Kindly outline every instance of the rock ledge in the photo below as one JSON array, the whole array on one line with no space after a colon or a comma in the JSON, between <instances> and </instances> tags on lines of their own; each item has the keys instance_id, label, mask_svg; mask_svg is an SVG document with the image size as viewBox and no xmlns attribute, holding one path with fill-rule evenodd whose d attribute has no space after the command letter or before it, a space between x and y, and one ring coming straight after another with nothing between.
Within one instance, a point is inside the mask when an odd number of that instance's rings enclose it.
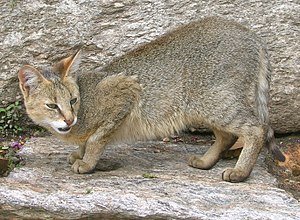
<instances>
[{"instance_id":1,"label":"rock ledge","mask_svg":"<svg viewBox=\"0 0 300 220\"><path fill-rule=\"evenodd\" d=\"M124 144L108 147L95 173L86 175L78 175L71 172L66 160L67 154L76 148L70 145L66 145L52 137L30 139L22 152L27 159L27 164L11 173L8 177L0 179L0 214L5 219L11 219L11 216L34 219L38 218L73 219L85 218L94 219L222 219L275 219L296 220L300 215L300 204L288 193L276 187L277 183L274 177L266 171L262 154L251 176L246 183L233 184L221 181L221 174L225 167L233 166L235 161L220 161L213 170L203 171L188 167L186 162L189 155L196 153L202 154L208 147L185 144L166 144L162 142L142 142L131 145Z\"/></svg>"}]
</instances>

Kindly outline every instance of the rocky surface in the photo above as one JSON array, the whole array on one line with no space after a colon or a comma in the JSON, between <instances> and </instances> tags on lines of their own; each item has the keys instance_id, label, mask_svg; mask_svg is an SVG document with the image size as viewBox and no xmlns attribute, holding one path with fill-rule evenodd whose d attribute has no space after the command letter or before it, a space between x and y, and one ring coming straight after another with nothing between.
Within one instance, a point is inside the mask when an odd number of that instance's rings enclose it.
<instances>
[{"instance_id":1,"label":"rocky surface","mask_svg":"<svg viewBox=\"0 0 300 220\"><path fill-rule=\"evenodd\" d=\"M300 205L291 195L276 187L277 183L274 177L268 173L264 163L264 158L262 154L250 178L244 183L233 184L221 181L221 174L224 168L234 166L235 160L222 160L213 169L205 171L188 167L186 162L189 155L197 153L201 154L207 149L207 145L200 141L198 145L179 143L147 142L130 145L124 144L108 147L97 167L96 172L86 175L80 175L72 173L66 159L69 152L76 148L73 146L64 144L52 137L36 138L29 140L22 152L27 161L26 165L13 171L8 177L0 178L0 216L4 219L19 218L40 219L140 219L229 219L276 219L295 220L300 218Z\"/></svg>"},{"instance_id":2,"label":"rocky surface","mask_svg":"<svg viewBox=\"0 0 300 220\"><path fill-rule=\"evenodd\" d=\"M99 1L89 0L12 0L0 2L0 106L21 98L17 84L16 73L23 64L28 63L42 67L59 59L73 52L73 48L83 44L84 56L82 71L96 71L113 58L145 42L151 41L167 31L179 25L205 16L218 15L238 21L254 30L266 40L270 50L271 60L274 69L271 92L271 119L276 131L282 133L300 131L300 114L298 114L300 106L300 46L299 42L300 26L300 5L298 0L248 1L238 0L234 1L220 0L209 0L205 1L191 0L182 1L146 0L129 0L125 1L113 0L103 0Z\"/></svg>"}]
</instances>

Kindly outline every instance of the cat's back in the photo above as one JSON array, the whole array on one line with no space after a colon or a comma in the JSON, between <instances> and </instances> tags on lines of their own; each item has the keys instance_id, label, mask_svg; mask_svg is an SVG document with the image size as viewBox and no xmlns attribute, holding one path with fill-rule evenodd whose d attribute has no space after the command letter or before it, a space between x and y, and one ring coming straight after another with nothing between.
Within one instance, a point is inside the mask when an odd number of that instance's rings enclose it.
<instances>
[{"instance_id":1,"label":"cat's back","mask_svg":"<svg viewBox=\"0 0 300 220\"><path fill-rule=\"evenodd\" d=\"M250 38L255 39L256 37L249 29L235 22L218 17L209 17L195 21L172 30L157 39L140 46L115 59L103 68L106 71L119 72L127 70L128 74L142 74L139 69L144 69L143 73L156 67L163 67L167 70L172 67L175 68L181 67L185 64L190 65L197 60L205 59L212 54L215 49L221 46L220 43L226 43L226 48L234 47L242 41L246 41L246 38ZM222 48L223 52L227 52L225 47Z\"/></svg>"},{"instance_id":2,"label":"cat's back","mask_svg":"<svg viewBox=\"0 0 300 220\"><path fill-rule=\"evenodd\" d=\"M249 70L258 68L258 57L257 52L261 46L260 40L252 31L236 22L217 17L208 17L179 27L169 32L155 40L140 46L127 53L115 59L102 69L109 74L123 73L127 75L137 75L144 88L143 96L148 100L155 96L155 101L168 96L171 104L178 105L182 104L186 94L204 91L209 91L217 79L223 80L223 83L233 83L241 78L247 77L248 81L255 81L254 71L248 75ZM153 105L152 101L149 106Z\"/></svg>"}]
</instances>

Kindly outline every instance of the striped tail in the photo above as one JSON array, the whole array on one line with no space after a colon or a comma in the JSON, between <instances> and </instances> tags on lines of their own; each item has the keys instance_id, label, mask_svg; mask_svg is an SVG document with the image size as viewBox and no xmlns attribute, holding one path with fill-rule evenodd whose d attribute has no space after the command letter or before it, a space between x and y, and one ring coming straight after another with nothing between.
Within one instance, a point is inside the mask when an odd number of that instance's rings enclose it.
<instances>
[{"instance_id":1,"label":"striped tail","mask_svg":"<svg viewBox=\"0 0 300 220\"><path fill-rule=\"evenodd\" d=\"M256 91L256 104L258 112L259 120L260 118L261 123L267 126L267 129L266 146L270 152L271 152L275 159L284 162L286 158L285 157L284 155L279 149L275 142L274 132L270 125L269 118L268 108L269 96L270 70L271 69L267 53L265 49L260 49L259 54L260 62L260 66L258 78L258 83Z\"/></svg>"}]
</instances>

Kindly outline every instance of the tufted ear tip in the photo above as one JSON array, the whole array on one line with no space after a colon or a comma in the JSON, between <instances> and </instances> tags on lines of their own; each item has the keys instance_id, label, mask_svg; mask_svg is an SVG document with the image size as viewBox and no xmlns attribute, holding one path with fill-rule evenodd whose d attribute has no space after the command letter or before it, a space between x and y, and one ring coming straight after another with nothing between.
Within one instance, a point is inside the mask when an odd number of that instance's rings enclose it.
<instances>
[{"instance_id":1,"label":"tufted ear tip","mask_svg":"<svg viewBox=\"0 0 300 220\"><path fill-rule=\"evenodd\" d=\"M70 76L74 78L77 78L76 73L79 67L81 60L81 49L79 49L76 53L71 56L68 57L63 59L57 63L54 67L55 70L60 74L62 79L63 79Z\"/></svg>"}]
</instances>

